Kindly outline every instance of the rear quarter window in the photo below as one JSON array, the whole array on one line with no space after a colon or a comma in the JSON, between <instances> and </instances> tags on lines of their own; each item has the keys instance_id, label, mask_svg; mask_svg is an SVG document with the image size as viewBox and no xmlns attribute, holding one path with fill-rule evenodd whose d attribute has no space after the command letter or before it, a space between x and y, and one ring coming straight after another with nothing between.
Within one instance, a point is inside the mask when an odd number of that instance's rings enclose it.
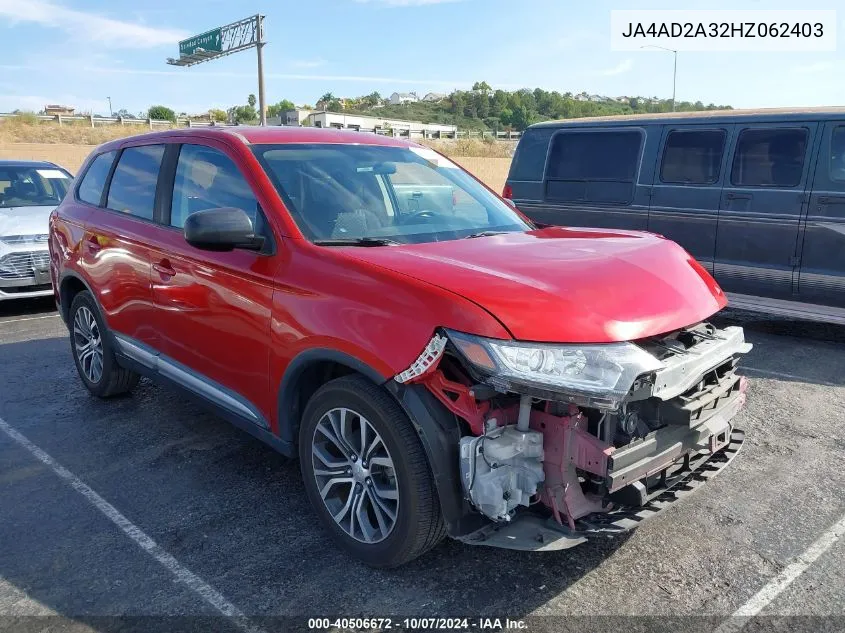
<instances>
[{"instance_id":1,"label":"rear quarter window","mask_svg":"<svg viewBox=\"0 0 845 633\"><path fill-rule=\"evenodd\" d=\"M568 130L559 132L553 138L546 171L547 185L546 197L551 200L621 204L629 203L633 196L633 188L639 165L644 134L639 130L598 130L592 131Z\"/></svg>"},{"instance_id":2,"label":"rear quarter window","mask_svg":"<svg viewBox=\"0 0 845 633\"><path fill-rule=\"evenodd\" d=\"M108 175L115 157L116 152L112 151L98 155L92 162L82 177L77 190L77 196L82 201L97 206L101 205L101 200Z\"/></svg>"},{"instance_id":3,"label":"rear quarter window","mask_svg":"<svg viewBox=\"0 0 845 633\"><path fill-rule=\"evenodd\" d=\"M512 162L508 179L519 181L542 181L544 173L547 154L551 137L557 130L553 128L534 128L525 131L517 146Z\"/></svg>"}]
</instances>

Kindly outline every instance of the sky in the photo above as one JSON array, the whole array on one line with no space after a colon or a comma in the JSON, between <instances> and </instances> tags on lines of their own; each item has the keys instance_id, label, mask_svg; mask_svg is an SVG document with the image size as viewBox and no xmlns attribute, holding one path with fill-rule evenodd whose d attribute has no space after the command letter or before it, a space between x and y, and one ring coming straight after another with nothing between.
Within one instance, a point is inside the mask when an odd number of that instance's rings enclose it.
<instances>
[{"instance_id":1,"label":"sky","mask_svg":"<svg viewBox=\"0 0 845 633\"><path fill-rule=\"evenodd\" d=\"M249 93L257 93L256 54L253 49L189 68L167 66L166 57L178 57L178 40L257 13L265 14L265 75L267 104L284 100L312 104L327 91L337 96L357 96L376 91L387 97L393 92L449 92L482 80L494 87L510 90L524 87L615 96L672 96L672 54L656 50L610 51L610 10L615 9L795 9L797 3L778 0L686 1L597 0L575 3L564 0L337 0L233 2L229 0L109 0L0 0L0 112L41 109L54 102L101 114L121 109L138 113L157 103L191 114L245 103ZM746 107L845 105L845 4L840 0L808 0L805 9L838 9L839 41L836 52L792 53L681 52L678 57L677 99Z\"/></svg>"}]
</instances>

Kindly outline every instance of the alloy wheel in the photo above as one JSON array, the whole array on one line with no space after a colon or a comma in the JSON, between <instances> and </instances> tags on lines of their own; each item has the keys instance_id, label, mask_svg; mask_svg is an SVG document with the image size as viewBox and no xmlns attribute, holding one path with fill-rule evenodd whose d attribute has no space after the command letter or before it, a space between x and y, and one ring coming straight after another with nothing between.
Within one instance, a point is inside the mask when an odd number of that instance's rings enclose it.
<instances>
[{"instance_id":1,"label":"alloy wheel","mask_svg":"<svg viewBox=\"0 0 845 633\"><path fill-rule=\"evenodd\" d=\"M83 372L89 381L96 384L100 381L103 371L103 346L101 336L97 322L91 310L83 304L75 313L73 325L73 340L76 357Z\"/></svg>"},{"instance_id":2,"label":"alloy wheel","mask_svg":"<svg viewBox=\"0 0 845 633\"><path fill-rule=\"evenodd\" d=\"M359 413L347 408L335 408L325 413L316 426L311 444L312 465L318 491L326 508L337 524L350 536L356 540L368 544L382 542L392 531L397 521L399 505L398 481L394 464L386 445L371 423Z\"/></svg>"}]
</instances>

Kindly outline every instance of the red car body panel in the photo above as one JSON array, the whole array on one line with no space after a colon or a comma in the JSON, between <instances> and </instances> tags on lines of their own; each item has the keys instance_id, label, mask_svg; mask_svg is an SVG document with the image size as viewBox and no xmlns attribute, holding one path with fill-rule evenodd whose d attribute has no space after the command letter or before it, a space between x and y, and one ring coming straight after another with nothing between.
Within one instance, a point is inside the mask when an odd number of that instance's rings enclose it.
<instances>
[{"instance_id":1,"label":"red car body panel","mask_svg":"<svg viewBox=\"0 0 845 633\"><path fill-rule=\"evenodd\" d=\"M678 329L707 318L726 305L726 297L710 275L679 245L650 233L581 229L550 228L526 233L512 233L468 240L457 240L378 249L356 249L352 255L358 259L429 281L487 308L519 341L603 343L637 339Z\"/></svg>"},{"instance_id":2,"label":"red car body panel","mask_svg":"<svg viewBox=\"0 0 845 633\"><path fill-rule=\"evenodd\" d=\"M187 244L178 230L81 203L69 194L51 218L52 262L57 301L61 300L59 289L67 274L79 276L94 293L110 329L137 339L248 399L277 432L279 427L278 392L287 368L300 353L315 349L335 351L357 359L387 381L415 360L438 326L489 337L562 342L603 342L633 339L678 328L705 319L725 305L725 297L712 278L679 247L656 236L631 232L554 229L466 240L380 248L319 247L305 240L247 143L355 143L398 146L415 145L406 141L352 132L298 128L239 128L162 132L105 144L96 153L144 143L194 143L218 148L235 161L252 188L273 230L276 246L271 256L238 250L226 253L203 252Z\"/></svg>"}]
</instances>

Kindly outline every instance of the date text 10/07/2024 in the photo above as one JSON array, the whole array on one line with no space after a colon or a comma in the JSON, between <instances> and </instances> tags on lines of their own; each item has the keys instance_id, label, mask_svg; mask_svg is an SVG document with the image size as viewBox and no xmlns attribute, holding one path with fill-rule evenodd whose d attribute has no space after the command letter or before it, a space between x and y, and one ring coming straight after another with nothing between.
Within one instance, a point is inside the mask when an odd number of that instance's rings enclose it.
<instances>
[{"instance_id":1,"label":"date text 10/07/2024","mask_svg":"<svg viewBox=\"0 0 845 633\"><path fill-rule=\"evenodd\" d=\"M522 619L499 618L445 618L441 617L435 618L416 617L408 618L365 618L308 618L308 629L317 631L324 630L397 630L401 631L446 630L458 631L477 630L527 630L527 623Z\"/></svg>"}]
</instances>

